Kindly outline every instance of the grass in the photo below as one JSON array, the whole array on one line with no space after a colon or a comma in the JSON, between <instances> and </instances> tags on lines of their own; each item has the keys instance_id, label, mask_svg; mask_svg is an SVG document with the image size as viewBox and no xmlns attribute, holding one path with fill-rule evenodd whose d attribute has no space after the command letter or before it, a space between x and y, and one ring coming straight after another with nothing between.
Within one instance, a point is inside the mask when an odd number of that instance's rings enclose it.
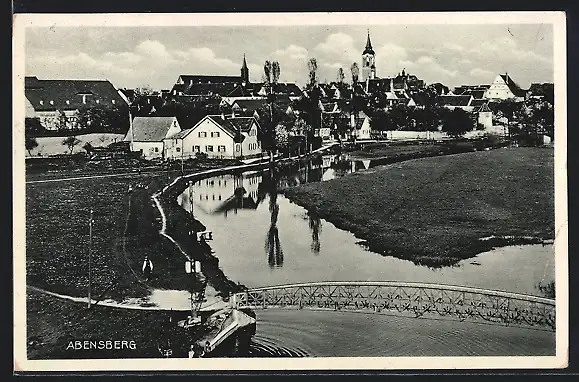
<instances>
[{"instance_id":1,"label":"grass","mask_svg":"<svg viewBox=\"0 0 579 382\"><path fill-rule=\"evenodd\" d=\"M130 297L142 297L148 295L150 288L185 289L188 284L184 270L184 257L169 240L159 235L159 215L151 199L151 194L179 175L180 171L171 170L163 172L143 173L139 175L45 183L26 184L26 270L27 284L64 294L75 296L86 296L88 283L89 209L94 209L94 218L92 242L93 288L93 298L99 297L120 300ZM146 254L155 264L155 278L148 283L144 283L140 274L141 263ZM212 166L224 166L221 162L188 165L188 171L196 171ZM127 193L128 186L140 182L149 188L134 191L130 197ZM69 177L71 171L67 169L57 171L60 177ZM50 180L55 174L45 177Z\"/></svg>"},{"instance_id":2,"label":"grass","mask_svg":"<svg viewBox=\"0 0 579 382\"><path fill-rule=\"evenodd\" d=\"M497 246L518 243L528 243L554 238L554 204L553 149L519 148L486 151L411 160L386 167L380 167L321 183L314 183L288 189L284 193L291 200L311 210L340 228L348 230L367 242L370 250L402 258L433 267L452 264ZM499 238L483 241L478 239L494 235Z\"/></svg>"}]
</instances>

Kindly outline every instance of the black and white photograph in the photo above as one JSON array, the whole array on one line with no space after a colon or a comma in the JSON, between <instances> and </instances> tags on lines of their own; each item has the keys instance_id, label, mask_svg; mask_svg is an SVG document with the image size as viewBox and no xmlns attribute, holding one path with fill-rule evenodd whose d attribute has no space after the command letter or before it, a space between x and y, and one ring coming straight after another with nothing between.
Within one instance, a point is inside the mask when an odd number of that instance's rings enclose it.
<instances>
[{"instance_id":1,"label":"black and white photograph","mask_svg":"<svg viewBox=\"0 0 579 382\"><path fill-rule=\"evenodd\" d=\"M568 321L565 14L560 12L447 13L207 14L16 15L14 21L14 341L15 370L228 370L296 369L563 368L567 364Z\"/></svg>"}]
</instances>

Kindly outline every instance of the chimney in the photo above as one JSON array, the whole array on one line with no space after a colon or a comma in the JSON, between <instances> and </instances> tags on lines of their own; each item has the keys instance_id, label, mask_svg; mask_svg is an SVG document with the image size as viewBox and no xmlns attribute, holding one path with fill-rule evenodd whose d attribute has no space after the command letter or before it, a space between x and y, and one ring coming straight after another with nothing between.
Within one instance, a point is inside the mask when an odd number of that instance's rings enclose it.
<instances>
[{"instance_id":1,"label":"chimney","mask_svg":"<svg viewBox=\"0 0 579 382\"><path fill-rule=\"evenodd\" d=\"M231 118L235 118L235 113L234 109L232 109L231 116Z\"/></svg>"},{"instance_id":2,"label":"chimney","mask_svg":"<svg viewBox=\"0 0 579 382\"><path fill-rule=\"evenodd\" d=\"M350 124L353 129L355 126L355 117L353 113L352 112L351 117Z\"/></svg>"}]
</instances>

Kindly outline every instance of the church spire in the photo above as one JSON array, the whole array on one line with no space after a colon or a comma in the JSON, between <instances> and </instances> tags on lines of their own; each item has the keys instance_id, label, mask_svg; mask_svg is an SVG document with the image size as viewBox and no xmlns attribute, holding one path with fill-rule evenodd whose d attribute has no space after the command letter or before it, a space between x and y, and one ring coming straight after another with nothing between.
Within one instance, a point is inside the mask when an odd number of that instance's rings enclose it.
<instances>
[{"instance_id":1,"label":"church spire","mask_svg":"<svg viewBox=\"0 0 579 382\"><path fill-rule=\"evenodd\" d=\"M244 53L243 60L243 61L241 69L241 79L242 83L249 83L249 70L247 66L245 54Z\"/></svg>"},{"instance_id":2,"label":"church spire","mask_svg":"<svg viewBox=\"0 0 579 382\"><path fill-rule=\"evenodd\" d=\"M375 53L372 47L369 30L368 29L367 40L366 45L363 54L370 54L374 55Z\"/></svg>"}]
</instances>

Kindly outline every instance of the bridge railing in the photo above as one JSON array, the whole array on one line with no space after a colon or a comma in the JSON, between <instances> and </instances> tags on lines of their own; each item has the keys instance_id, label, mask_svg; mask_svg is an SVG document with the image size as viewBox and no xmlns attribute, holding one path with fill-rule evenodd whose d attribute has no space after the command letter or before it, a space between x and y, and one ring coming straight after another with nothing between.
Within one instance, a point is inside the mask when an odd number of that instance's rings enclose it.
<instances>
[{"instance_id":1,"label":"bridge railing","mask_svg":"<svg viewBox=\"0 0 579 382\"><path fill-rule=\"evenodd\" d=\"M307 309L353 310L406 315L414 317L443 317L464 321L481 321L495 324L534 327L555 331L555 300L527 295L483 289L457 286L403 282L314 282L316 283L292 284L252 289L232 295L232 303L239 308L264 309L271 307Z\"/></svg>"}]
</instances>

